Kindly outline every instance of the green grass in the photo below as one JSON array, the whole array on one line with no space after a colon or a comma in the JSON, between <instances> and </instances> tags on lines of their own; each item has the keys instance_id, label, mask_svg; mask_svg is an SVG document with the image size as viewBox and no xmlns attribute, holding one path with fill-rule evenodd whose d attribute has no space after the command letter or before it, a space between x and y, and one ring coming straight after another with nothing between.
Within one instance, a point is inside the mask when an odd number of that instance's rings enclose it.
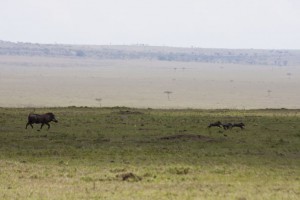
<instances>
[{"instance_id":1,"label":"green grass","mask_svg":"<svg viewBox=\"0 0 300 200\"><path fill-rule=\"evenodd\" d=\"M67 108L40 108L35 113L54 112L59 123L51 123L51 128L38 131L40 125L34 125L34 129L25 129L28 114L32 109L10 108L0 108L0 199L186 199L300 199L300 110L191 110L165 110L117 108L84 108L71 107ZM243 122L247 125L245 131L237 128L227 131L217 128L207 129L207 125L218 120L225 122ZM124 175L130 173L134 175L123 181ZM161 138L170 136L176 137L168 140Z\"/></svg>"}]
</instances>

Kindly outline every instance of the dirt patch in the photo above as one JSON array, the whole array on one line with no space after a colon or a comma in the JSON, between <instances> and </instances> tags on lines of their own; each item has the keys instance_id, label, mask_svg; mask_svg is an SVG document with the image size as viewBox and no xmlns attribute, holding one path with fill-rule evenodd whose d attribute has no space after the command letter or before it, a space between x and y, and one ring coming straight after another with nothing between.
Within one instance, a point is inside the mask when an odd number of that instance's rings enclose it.
<instances>
[{"instance_id":1,"label":"dirt patch","mask_svg":"<svg viewBox=\"0 0 300 200\"><path fill-rule=\"evenodd\" d=\"M211 142L216 141L215 139L205 136L194 134L178 134L176 135L166 136L159 138L162 140L196 140L200 141Z\"/></svg>"},{"instance_id":2,"label":"dirt patch","mask_svg":"<svg viewBox=\"0 0 300 200\"><path fill-rule=\"evenodd\" d=\"M24 139L28 139L37 138L46 138L49 136L46 134L42 135L32 135L24 136Z\"/></svg>"},{"instance_id":3,"label":"dirt patch","mask_svg":"<svg viewBox=\"0 0 300 200\"><path fill-rule=\"evenodd\" d=\"M141 181L142 179L142 178L130 172L128 173L120 174L116 175L117 178L121 178L123 182L124 181L134 181L132 182Z\"/></svg>"},{"instance_id":4,"label":"dirt patch","mask_svg":"<svg viewBox=\"0 0 300 200\"><path fill-rule=\"evenodd\" d=\"M144 114L142 112L136 111L124 110L126 111L120 111L117 113L122 114Z\"/></svg>"}]
</instances>

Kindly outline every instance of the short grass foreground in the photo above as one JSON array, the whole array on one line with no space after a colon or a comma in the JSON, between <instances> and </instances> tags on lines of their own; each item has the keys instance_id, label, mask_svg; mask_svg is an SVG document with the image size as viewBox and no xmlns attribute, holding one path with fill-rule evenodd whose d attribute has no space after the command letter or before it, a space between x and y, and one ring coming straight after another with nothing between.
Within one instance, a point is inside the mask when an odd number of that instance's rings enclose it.
<instances>
[{"instance_id":1,"label":"short grass foreground","mask_svg":"<svg viewBox=\"0 0 300 200\"><path fill-rule=\"evenodd\" d=\"M25 129L28 114L34 109L0 108L0 199L145 199L235 199L239 200L254 199L300 199L300 110L292 110L165 110L117 108L50 108L36 109L35 113L54 112L59 123L52 123L49 131L45 125L41 131L37 131L41 125L34 125L34 129ZM244 130L237 128L226 130L217 127L207 128L208 124L216 121L226 123L243 122L246 126Z\"/></svg>"}]
</instances>

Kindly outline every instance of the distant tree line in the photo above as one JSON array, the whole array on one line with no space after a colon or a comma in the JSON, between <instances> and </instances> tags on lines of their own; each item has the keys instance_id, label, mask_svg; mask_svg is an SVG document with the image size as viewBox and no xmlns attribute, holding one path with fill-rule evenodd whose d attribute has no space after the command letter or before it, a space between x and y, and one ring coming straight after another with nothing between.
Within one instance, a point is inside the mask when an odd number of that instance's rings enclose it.
<instances>
[{"instance_id":1,"label":"distant tree line","mask_svg":"<svg viewBox=\"0 0 300 200\"><path fill-rule=\"evenodd\" d=\"M134 46L98 46L64 45L33 44L31 43L16 43L0 41L0 55L13 55L32 56L73 57L81 58L112 59L143 59L152 60L169 61L192 62L217 63L250 64L248 65L273 65L277 66L298 65L300 64L300 50L256 50L250 49L246 50L230 49L214 49L190 48L153 47L144 45Z\"/></svg>"}]
</instances>

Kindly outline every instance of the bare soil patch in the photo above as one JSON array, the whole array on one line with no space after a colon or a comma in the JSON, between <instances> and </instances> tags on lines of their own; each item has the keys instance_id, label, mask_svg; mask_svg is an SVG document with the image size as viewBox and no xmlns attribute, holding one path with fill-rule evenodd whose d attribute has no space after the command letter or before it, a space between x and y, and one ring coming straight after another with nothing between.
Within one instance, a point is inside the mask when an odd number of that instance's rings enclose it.
<instances>
[{"instance_id":1,"label":"bare soil patch","mask_svg":"<svg viewBox=\"0 0 300 200\"><path fill-rule=\"evenodd\" d=\"M123 114L121 115L128 114L144 114L142 112L136 111L124 110L126 111L119 111L118 114Z\"/></svg>"},{"instance_id":2,"label":"bare soil patch","mask_svg":"<svg viewBox=\"0 0 300 200\"><path fill-rule=\"evenodd\" d=\"M208 142L212 142L216 141L215 139L205 136L194 134L175 134L177 135L166 136L159 138L162 140L195 140Z\"/></svg>"},{"instance_id":3,"label":"bare soil patch","mask_svg":"<svg viewBox=\"0 0 300 200\"><path fill-rule=\"evenodd\" d=\"M121 178L123 182L124 181L133 181L131 182L141 181L142 179L141 177L137 176L137 175L130 172L128 173L120 174L116 175L117 178Z\"/></svg>"}]
</instances>

